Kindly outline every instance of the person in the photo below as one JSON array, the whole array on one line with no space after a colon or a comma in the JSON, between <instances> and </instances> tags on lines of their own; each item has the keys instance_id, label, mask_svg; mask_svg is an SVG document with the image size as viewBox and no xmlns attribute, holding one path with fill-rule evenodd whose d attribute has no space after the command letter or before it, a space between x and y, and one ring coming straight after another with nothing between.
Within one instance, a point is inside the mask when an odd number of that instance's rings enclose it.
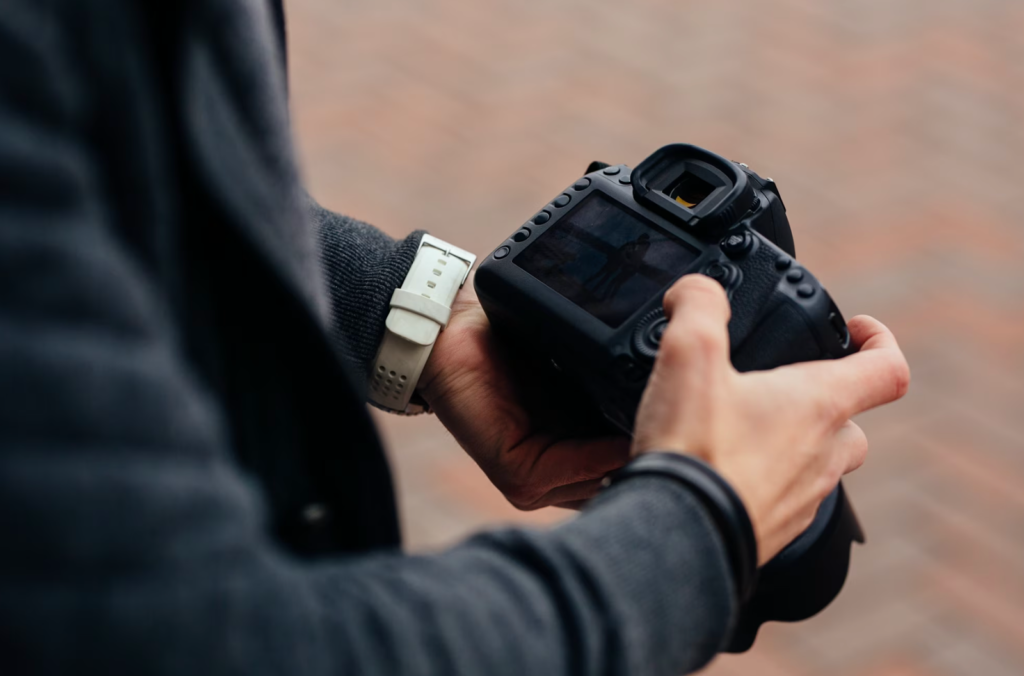
<instances>
[{"instance_id":1,"label":"person","mask_svg":"<svg viewBox=\"0 0 1024 676\"><path fill-rule=\"evenodd\" d=\"M685 277L664 295L670 322L631 439L594 435L568 436L527 396L466 283L418 381L418 392L496 486L519 508L585 504L578 516L550 530L507 529L478 536L435 555L402 555L388 467L365 405L369 377L395 296L419 253L421 233L394 242L370 226L320 208L302 192L288 128L282 8L270 0L165 3L8 0L0 16L0 670L5 674L676 674L702 667L728 636L737 606L736 578L725 553L731 534L718 529L702 496L668 474L635 475L600 490L602 479L635 456L700 457L736 490L752 523L759 562L767 561L808 524L820 499L865 458L866 440L850 417L903 396L910 381L906 363L890 331L867 316L849 322L860 352L845 359L740 375L729 364L726 299L717 285L702 277Z\"/></svg>"}]
</instances>

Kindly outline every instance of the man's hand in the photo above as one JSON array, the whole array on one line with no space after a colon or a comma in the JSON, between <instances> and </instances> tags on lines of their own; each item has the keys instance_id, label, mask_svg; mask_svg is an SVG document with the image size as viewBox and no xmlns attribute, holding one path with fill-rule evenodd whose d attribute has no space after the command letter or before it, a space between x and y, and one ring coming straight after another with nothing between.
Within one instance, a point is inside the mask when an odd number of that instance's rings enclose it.
<instances>
[{"instance_id":1,"label":"man's hand","mask_svg":"<svg viewBox=\"0 0 1024 676\"><path fill-rule=\"evenodd\" d=\"M443 424L515 507L526 510L548 506L577 507L595 495L604 476L629 461L631 443L626 437L612 435L604 422L580 405L580 394L559 390L556 383L542 375L548 365L525 361L505 353L495 340L488 321L476 297L471 276L455 300L449 325L440 335L420 380L419 389Z\"/></svg>"},{"instance_id":2,"label":"man's hand","mask_svg":"<svg viewBox=\"0 0 1024 676\"><path fill-rule=\"evenodd\" d=\"M811 523L822 500L834 489L842 475L859 467L865 460L868 445L863 431L849 419L859 413L903 397L911 381L908 365L891 332L879 322L865 315L853 318L847 325L860 352L839 360L802 363L769 371L740 374L731 366L727 326L731 310L721 286L704 276L685 276L666 295L664 303L670 322L662 337L660 351L638 413L633 452L670 451L692 454L710 463L735 488L748 510L758 541L760 563L768 561Z\"/></svg>"}]
</instances>

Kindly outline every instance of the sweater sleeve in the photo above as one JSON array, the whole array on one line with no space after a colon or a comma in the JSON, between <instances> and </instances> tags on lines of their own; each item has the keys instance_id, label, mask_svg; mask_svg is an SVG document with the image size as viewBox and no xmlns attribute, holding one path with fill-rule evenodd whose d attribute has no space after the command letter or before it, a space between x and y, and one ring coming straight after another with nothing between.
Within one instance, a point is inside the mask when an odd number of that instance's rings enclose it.
<instances>
[{"instance_id":1,"label":"sweater sleeve","mask_svg":"<svg viewBox=\"0 0 1024 676\"><path fill-rule=\"evenodd\" d=\"M512 529L480 535L446 552L431 556L370 556L344 567L323 566L315 573L325 596L318 612L344 640L342 672L404 674L492 674L497 676L529 674L674 676L703 668L722 648L735 613L735 592L721 537L699 500L686 489L662 477L645 477L611 489L574 520L551 531Z\"/></svg>"},{"instance_id":2,"label":"sweater sleeve","mask_svg":"<svg viewBox=\"0 0 1024 676\"><path fill-rule=\"evenodd\" d=\"M735 601L721 539L700 504L682 488L659 478L633 480L611 490L588 511L560 528L544 532L512 530L481 536L446 552L418 558L392 553L315 563L292 560L269 537L261 495L234 463L229 430L217 400L200 384L174 337L167 304L157 285L113 238L97 160L80 134L67 97L65 64L29 36L49 35L21 24L41 22L48 3L24 0L0 12L0 65L0 100L0 332L0 653L5 674L297 675L378 674L512 675L531 674L667 676L696 668L710 659L724 638ZM358 259L353 266L391 260L399 249L379 242L379 258Z\"/></svg>"},{"instance_id":3,"label":"sweater sleeve","mask_svg":"<svg viewBox=\"0 0 1024 676\"><path fill-rule=\"evenodd\" d=\"M341 353L356 373L366 375L382 339L392 294L403 282L413 262L423 233L419 231L396 241L369 224L329 211L309 198L308 207L318 239L321 262L328 293L330 329Z\"/></svg>"}]
</instances>

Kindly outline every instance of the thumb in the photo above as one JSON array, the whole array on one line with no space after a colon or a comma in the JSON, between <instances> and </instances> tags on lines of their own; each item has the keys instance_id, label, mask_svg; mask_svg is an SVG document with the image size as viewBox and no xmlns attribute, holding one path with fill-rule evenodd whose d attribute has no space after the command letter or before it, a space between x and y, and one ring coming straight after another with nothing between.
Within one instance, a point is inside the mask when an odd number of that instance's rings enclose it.
<instances>
[{"instance_id":1,"label":"thumb","mask_svg":"<svg viewBox=\"0 0 1024 676\"><path fill-rule=\"evenodd\" d=\"M731 316L731 310L725 291L718 283L703 275L689 275L676 282L665 295L664 306L670 321L662 336L658 361L666 368L672 369L705 364L728 363L729 351L728 323Z\"/></svg>"}]
</instances>

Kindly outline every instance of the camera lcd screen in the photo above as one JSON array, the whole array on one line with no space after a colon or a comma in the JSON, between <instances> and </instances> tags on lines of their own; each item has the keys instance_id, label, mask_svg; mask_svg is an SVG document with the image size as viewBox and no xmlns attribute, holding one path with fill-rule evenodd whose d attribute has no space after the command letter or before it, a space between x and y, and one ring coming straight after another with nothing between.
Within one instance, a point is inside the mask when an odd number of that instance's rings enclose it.
<instances>
[{"instance_id":1,"label":"camera lcd screen","mask_svg":"<svg viewBox=\"0 0 1024 676\"><path fill-rule=\"evenodd\" d=\"M549 229L515 259L515 264L534 277L611 327L616 328L678 277L700 256L699 252L596 190L559 222Z\"/></svg>"}]
</instances>

